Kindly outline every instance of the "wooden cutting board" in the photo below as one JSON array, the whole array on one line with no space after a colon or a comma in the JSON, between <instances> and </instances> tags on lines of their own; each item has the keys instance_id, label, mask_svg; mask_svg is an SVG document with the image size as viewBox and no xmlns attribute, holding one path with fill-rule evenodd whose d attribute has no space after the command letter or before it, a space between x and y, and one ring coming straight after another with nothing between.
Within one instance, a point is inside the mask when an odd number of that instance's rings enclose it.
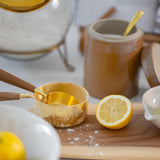
<instances>
[{"instance_id":1,"label":"wooden cutting board","mask_svg":"<svg viewBox=\"0 0 160 160\"><path fill-rule=\"evenodd\" d=\"M61 153L60 158L95 159L120 159L126 160L130 159L139 160L160 160L160 129L156 128L152 123L145 120L144 115L144 111L141 103L134 103L133 106L133 115L132 119L128 125L124 128L119 130L113 130L107 129L99 124L95 116L95 112L96 104L89 104L88 115L86 120L81 124L77 126L71 128L61 129L56 129L59 135L61 140Z\"/></svg>"}]
</instances>

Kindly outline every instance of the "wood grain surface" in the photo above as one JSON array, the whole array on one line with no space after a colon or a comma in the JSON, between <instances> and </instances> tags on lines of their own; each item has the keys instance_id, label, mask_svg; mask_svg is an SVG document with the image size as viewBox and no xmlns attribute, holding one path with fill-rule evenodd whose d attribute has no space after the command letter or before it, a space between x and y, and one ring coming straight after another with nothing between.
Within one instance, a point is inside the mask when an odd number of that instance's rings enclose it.
<instances>
[{"instance_id":1,"label":"wood grain surface","mask_svg":"<svg viewBox=\"0 0 160 160\"><path fill-rule=\"evenodd\" d=\"M94 104L89 104L88 113L87 119L81 124L75 127L62 129L62 128L56 129L59 135L61 140L61 158L67 158L90 159L135 159L155 159L160 160L160 130L144 119L144 111L141 103L133 104L133 115L132 119L128 125L124 128L119 130L111 130L104 127L100 125L96 119L95 115L95 111L96 105Z\"/></svg>"}]
</instances>

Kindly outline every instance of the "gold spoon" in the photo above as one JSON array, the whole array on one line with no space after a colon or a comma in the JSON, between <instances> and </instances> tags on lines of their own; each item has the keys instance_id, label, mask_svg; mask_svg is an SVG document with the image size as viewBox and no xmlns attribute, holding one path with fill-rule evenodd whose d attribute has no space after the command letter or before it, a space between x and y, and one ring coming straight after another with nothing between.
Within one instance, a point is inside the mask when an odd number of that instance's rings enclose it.
<instances>
[{"instance_id":1,"label":"gold spoon","mask_svg":"<svg viewBox=\"0 0 160 160\"><path fill-rule=\"evenodd\" d=\"M70 105L74 105L79 103L79 101L73 96L67 93L58 91L52 92L48 94L40 94L44 92L39 93L39 90L37 93L36 91L34 97L39 100L47 104L60 104L69 106Z\"/></svg>"},{"instance_id":2,"label":"gold spoon","mask_svg":"<svg viewBox=\"0 0 160 160\"><path fill-rule=\"evenodd\" d=\"M144 12L140 10L141 11L136 12L136 13L131 21L128 25L123 35L124 36L128 35L128 34L138 21L144 13Z\"/></svg>"},{"instance_id":3,"label":"gold spoon","mask_svg":"<svg viewBox=\"0 0 160 160\"><path fill-rule=\"evenodd\" d=\"M58 91L53 92L46 94L42 91L36 88L34 92L35 92L35 97L37 97L37 99L47 104L58 104L69 105L67 106L71 105L74 105L79 103L77 99L73 96L67 93Z\"/></svg>"},{"instance_id":4,"label":"gold spoon","mask_svg":"<svg viewBox=\"0 0 160 160\"><path fill-rule=\"evenodd\" d=\"M20 88L22 88L31 92L34 92L30 94L24 94L8 92L0 92L0 101L11 100L18 100L21 98L35 98L42 102L46 103L47 104L52 104L54 103L66 105L72 105L77 104L79 103L77 99L73 96L65 92L53 92L46 94L41 90L36 88L37 87L33 85L11 74L1 69L0 70L0 81L7 82L5 83L11 84Z\"/></svg>"},{"instance_id":5,"label":"gold spoon","mask_svg":"<svg viewBox=\"0 0 160 160\"><path fill-rule=\"evenodd\" d=\"M52 92L48 94L47 95L42 92L43 91L38 92L36 91L35 93L31 94L26 93L24 94L20 93L6 92L0 92L0 101L13 100L18 100L22 98L34 98L46 104L58 104L70 106L71 105L75 105L79 103L79 101L73 96L67 93L63 92Z\"/></svg>"}]
</instances>

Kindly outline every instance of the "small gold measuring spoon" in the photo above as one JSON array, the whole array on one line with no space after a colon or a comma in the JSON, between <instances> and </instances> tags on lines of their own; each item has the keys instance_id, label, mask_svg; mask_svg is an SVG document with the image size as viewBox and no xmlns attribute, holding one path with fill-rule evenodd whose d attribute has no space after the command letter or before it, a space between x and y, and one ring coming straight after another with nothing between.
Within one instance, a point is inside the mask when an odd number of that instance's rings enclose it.
<instances>
[{"instance_id":1,"label":"small gold measuring spoon","mask_svg":"<svg viewBox=\"0 0 160 160\"><path fill-rule=\"evenodd\" d=\"M128 34L138 21L144 13L144 12L140 10L141 11L136 12L136 13L131 21L128 25L123 35L124 36L128 35Z\"/></svg>"},{"instance_id":2,"label":"small gold measuring spoon","mask_svg":"<svg viewBox=\"0 0 160 160\"><path fill-rule=\"evenodd\" d=\"M73 96L67 93L63 92L52 92L48 94L46 98L46 103L49 104L61 104L69 106L71 105L75 105L79 103L79 101Z\"/></svg>"},{"instance_id":3,"label":"small gold measuring spoon","mask_svg":"<svg viewBox=\"0 0 160 160\"><path fill-rule=\"evenodd\" d=\"M75 105L79 103L77 99L73 96L69 94L62 92L52 92L48 94L47 95L42 92L43 91L37 90L35 93L31 94L26 93L24 94L20 93L8 92L0 92L0 101L13 100L18 100L22 98L35 98L40 101L42 102L50 105L51 104L60 104L69 106L70 105Z\"/></svg>"},{"instance_id":4,"label":"small gold measuring spoon","mask_svg":"<svg viewBox=\"0 0 160 160\"><path fill-rule=\"evenodd\" d=\"M21 98L35 98L47 104L54 104L52 103L67 105L73 105L78 104L78 100L73 96L67 93L63 92L53 92L46 94L41 90L38 89L33 85L11 74L1 69L0 70L0 81L2 81L13 85L32 92L34 93L30 94L24 94L8 92L0 92L0 101L11 100L17 100Z\"/></svg>"}]
</instances>

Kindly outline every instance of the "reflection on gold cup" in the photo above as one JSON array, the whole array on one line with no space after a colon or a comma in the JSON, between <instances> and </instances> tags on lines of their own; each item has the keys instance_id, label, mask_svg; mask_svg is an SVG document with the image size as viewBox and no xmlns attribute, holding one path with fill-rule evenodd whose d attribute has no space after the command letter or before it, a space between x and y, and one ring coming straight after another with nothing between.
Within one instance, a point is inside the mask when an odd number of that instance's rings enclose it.
<instances>
[{"instance_id":1,"label":"reflection on gold cup","mask_svg":"<svg viewBox=\"0 0 160 160\"><path fill-rule=\"evenodd\" d=\"M56 127L69 127L77 125L84 121L87 115L88 101L89 96L87 90L84 88L78 85L70 83L61 82L57 82L55 83L50 83L37 88L41 90L46 94L48 94L53 92L57 92L66 93L73 96L79 103L77 104L71 105L51 104L46 104L42 102L37 99L35 99L35 105L33 109L33 112L37 114L39 116L45 119L52 125Z\"/></svg>"}]
</instances>

